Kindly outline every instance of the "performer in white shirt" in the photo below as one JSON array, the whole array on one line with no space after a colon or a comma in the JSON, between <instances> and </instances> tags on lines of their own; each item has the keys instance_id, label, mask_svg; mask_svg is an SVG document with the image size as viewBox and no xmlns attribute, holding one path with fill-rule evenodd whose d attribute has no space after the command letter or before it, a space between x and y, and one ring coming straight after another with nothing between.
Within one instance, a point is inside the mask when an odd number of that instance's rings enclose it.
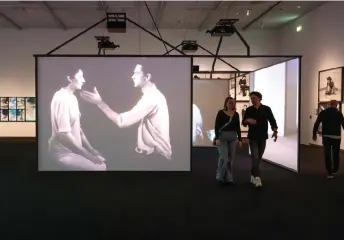
<instances>
[{"instance_id":1,"label":"performer in white shirt","mask_svg":"<svg viewBox=\"0 0 344 240\"><path fill-rule=\"evenodd\" d=\"M151 82L151 74L149 73L145 74L142 65L137 64L131 77L134 83L134 87L141 88L143 94L141 98L131 110L123 113L118 113L114 111L103 101L96 88L95 87L93 92L82 91L81 96L84 100L97 105L109 119L113 121L118 127L123 128L128 127L138 122L140 122L138 129L137 145L135 151L139 153L144 153L147 155L151 154L155 152L165 157L166 159L171 160L172 148L170 143L169 126L169 114L167 102L164 95L158 90L155 84Z\"/></svg>"},{"instance_id":2,"label":"performer in white shirt","mask_svg":"<svg viewBox=\"0 0 344 240\"><path fill-rule=\"evenodd\" d=\"M193 144L196 144L197 142L197 136L200 136L202 140L203 139L202 124L202 116L199 108L194 104L193 105Z\"/></svg>"},{"instance_id":3,"label":"performer in white shirt","mask_svg":"<svg viewBox=\"0 0 344 240\"><path fill-rule=\"evenodd\" d=\"M49 151L51 156L63 166L64 170L89 171L105 171L106 169L105 160L98 151L93 148L88 141L80 125L80 114L78 101L74 93L76 90L80 90L85 82L82 70L79 69L71 79L68 75L67 79L70 82L67 86L62 88L54 94L51 104L51 114L52 136L49 141Z\"/></svg>"}]
</instances>

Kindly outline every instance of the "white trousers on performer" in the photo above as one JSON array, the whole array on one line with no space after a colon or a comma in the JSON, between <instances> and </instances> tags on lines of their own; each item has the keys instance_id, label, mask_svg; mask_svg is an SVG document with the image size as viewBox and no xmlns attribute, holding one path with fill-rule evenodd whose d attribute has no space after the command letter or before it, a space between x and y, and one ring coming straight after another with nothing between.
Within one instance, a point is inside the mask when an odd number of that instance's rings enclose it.
<instances>
[{"instance_id":1,"label":"white trousers on performer","mask_svg":"<svg viewBox=\"0 0 344 240\"><path fill-rule=\"evenodd\" d=\"M100 164L96 164L91 161L88 159L80 155L78 155L74 153L69 153L67 154L60 154L56 156L55 157L59 163L59 164L63 166L64 170L69 171L106 171L106 164L104 163Z\"/></svg>"}]
</instances>

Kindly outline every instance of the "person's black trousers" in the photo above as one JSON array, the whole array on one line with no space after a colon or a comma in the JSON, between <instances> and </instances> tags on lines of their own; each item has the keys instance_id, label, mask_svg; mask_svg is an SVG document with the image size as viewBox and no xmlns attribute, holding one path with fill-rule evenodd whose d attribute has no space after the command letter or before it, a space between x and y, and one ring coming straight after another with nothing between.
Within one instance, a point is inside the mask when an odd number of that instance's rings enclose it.
<instances>
[{"instance_id":1,"label":"person's black trousers","mask_svg":"<svg viewBox=\"0 0 344 240\"><path fill-rule=\"evenodd\" d=\"M255 177L260 177L260 163L266 147L266 139L258 140L249 139L249 145L251 153L251 159L252 163L251 168L251 175Z\"/></svg>"},{"instance_id":2,"label":"person's black trousers","mask_svg":"<svg viewBox=\"0 0 344 240\"><path fill-rule=\"evenodd\" d=\"M341 139L335 139L327 137L323 137L322 139L323 143L325 159L325 163L326 169L329 175L333 175L332 174L337 172L339 168L339 157L340 149Z\"/></svg>"}]
</instances>

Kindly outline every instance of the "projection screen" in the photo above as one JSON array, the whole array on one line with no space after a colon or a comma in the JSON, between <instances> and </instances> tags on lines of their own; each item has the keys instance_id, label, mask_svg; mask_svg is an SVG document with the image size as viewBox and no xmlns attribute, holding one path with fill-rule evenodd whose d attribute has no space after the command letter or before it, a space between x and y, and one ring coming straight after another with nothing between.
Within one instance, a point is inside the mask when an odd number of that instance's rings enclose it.
<instances>
[{"instance_id":1,"label":"projection screen","mask_svg":"<svg viewBox=\"0 0 344 240\"><path fill-rule=\"evenodd\" d=\"M262 158L292 170L298 171L298 150L299 146L298 139L298 104L299 98L298 94L299 74L299 59L294 59L287 62L282 63L266 68L257 71L251 74L251 78L252 82L251 87L251 91L259 91L262 95L262 104L269 106L274 114L278 127L278 139L276 143L271 139L272 131L269 123L269 138L266 143L266 149Z\"/></svg>"},{"instance_id":2,"label":"projection screen","mask_svg":"<svg viewBox=\"0 0 344 240\"><path fill-rule=\"evenodd\" d=\"M229 94L228 89L229 80L223 80L209 79L205 80L193 80L193 146L197 146L201 147L206 146L213 146L213 140L215 136L214 128L215 124L215 119L218 111L222 109L226 98Z\"/></svg>"},{"instance_id":3,"label":"projection screen","mask_svg":"<svg viewBox=\"0 0 344 240\"><path fill-rule=\"evenodd\" d=\"M38 141L38 167L40 171L190 171L191 155L191 126L192 84L191 76L192 62L191 58L179 56L167 57L89 56L47 56L36 56L37 119Z\"/></svg>"}]
</instances>

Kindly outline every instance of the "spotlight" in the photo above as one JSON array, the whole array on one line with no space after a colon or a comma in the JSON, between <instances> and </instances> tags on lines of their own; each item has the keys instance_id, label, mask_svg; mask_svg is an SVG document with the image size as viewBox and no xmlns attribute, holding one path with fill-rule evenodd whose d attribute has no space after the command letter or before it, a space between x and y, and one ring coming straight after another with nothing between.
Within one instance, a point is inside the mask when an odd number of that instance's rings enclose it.
<instances>
[{"instance_id":1,"label":"spotlight","mask_svg":"<svg viewBox=\"0 0 344 240\"><path fill-rule=\"evenodd\" d=\"M191 40L186 40L182 41L182 51L185 53L195 53L198 49L197 41Z\"/></svg>"},{"instance_id":2,"label":"spotlight","mask_svg":"<svg viewBox=\"0 0 344 240\"><path fill-rule=\"evenodd\" d=\"M207 30L206 33L210 33L212 37L213 36L229 36L233 35L236 31L234 24L235 23L239 20L237 19L220 19L212 30Z\"/></svg>"},{"instance_id":3,"label":"spotlight","mask_svg":"<svg viewBox=\"0 0 344 240\"><path fill-rule=\"evenodd\" d=\"M246 14L248 16L250 16L251 12L251 10L249 9L247 9Z\"/></svg>"},{"instance_id":4,"label":"spotlight","mask_svg":"<svg viewBox=\"0 0 344 240\"><path fill-rule=\"evenodd\" d=\"M98 42L98 49L101 50L113 50L120 47L119 45L113 44L115 43L111 41L109 36L95 36L95 37Z\"/></svg>"},{"instance_id":5,"label":"spotlight","mask_svg":"<svg viewBox=\"0 0 344 240\"><path fill-rule=\"evenodd\" d=\"M108 32L113 33L126 33L126 13L107 13L107 28Z\"/></svg>"}]
</instances>

